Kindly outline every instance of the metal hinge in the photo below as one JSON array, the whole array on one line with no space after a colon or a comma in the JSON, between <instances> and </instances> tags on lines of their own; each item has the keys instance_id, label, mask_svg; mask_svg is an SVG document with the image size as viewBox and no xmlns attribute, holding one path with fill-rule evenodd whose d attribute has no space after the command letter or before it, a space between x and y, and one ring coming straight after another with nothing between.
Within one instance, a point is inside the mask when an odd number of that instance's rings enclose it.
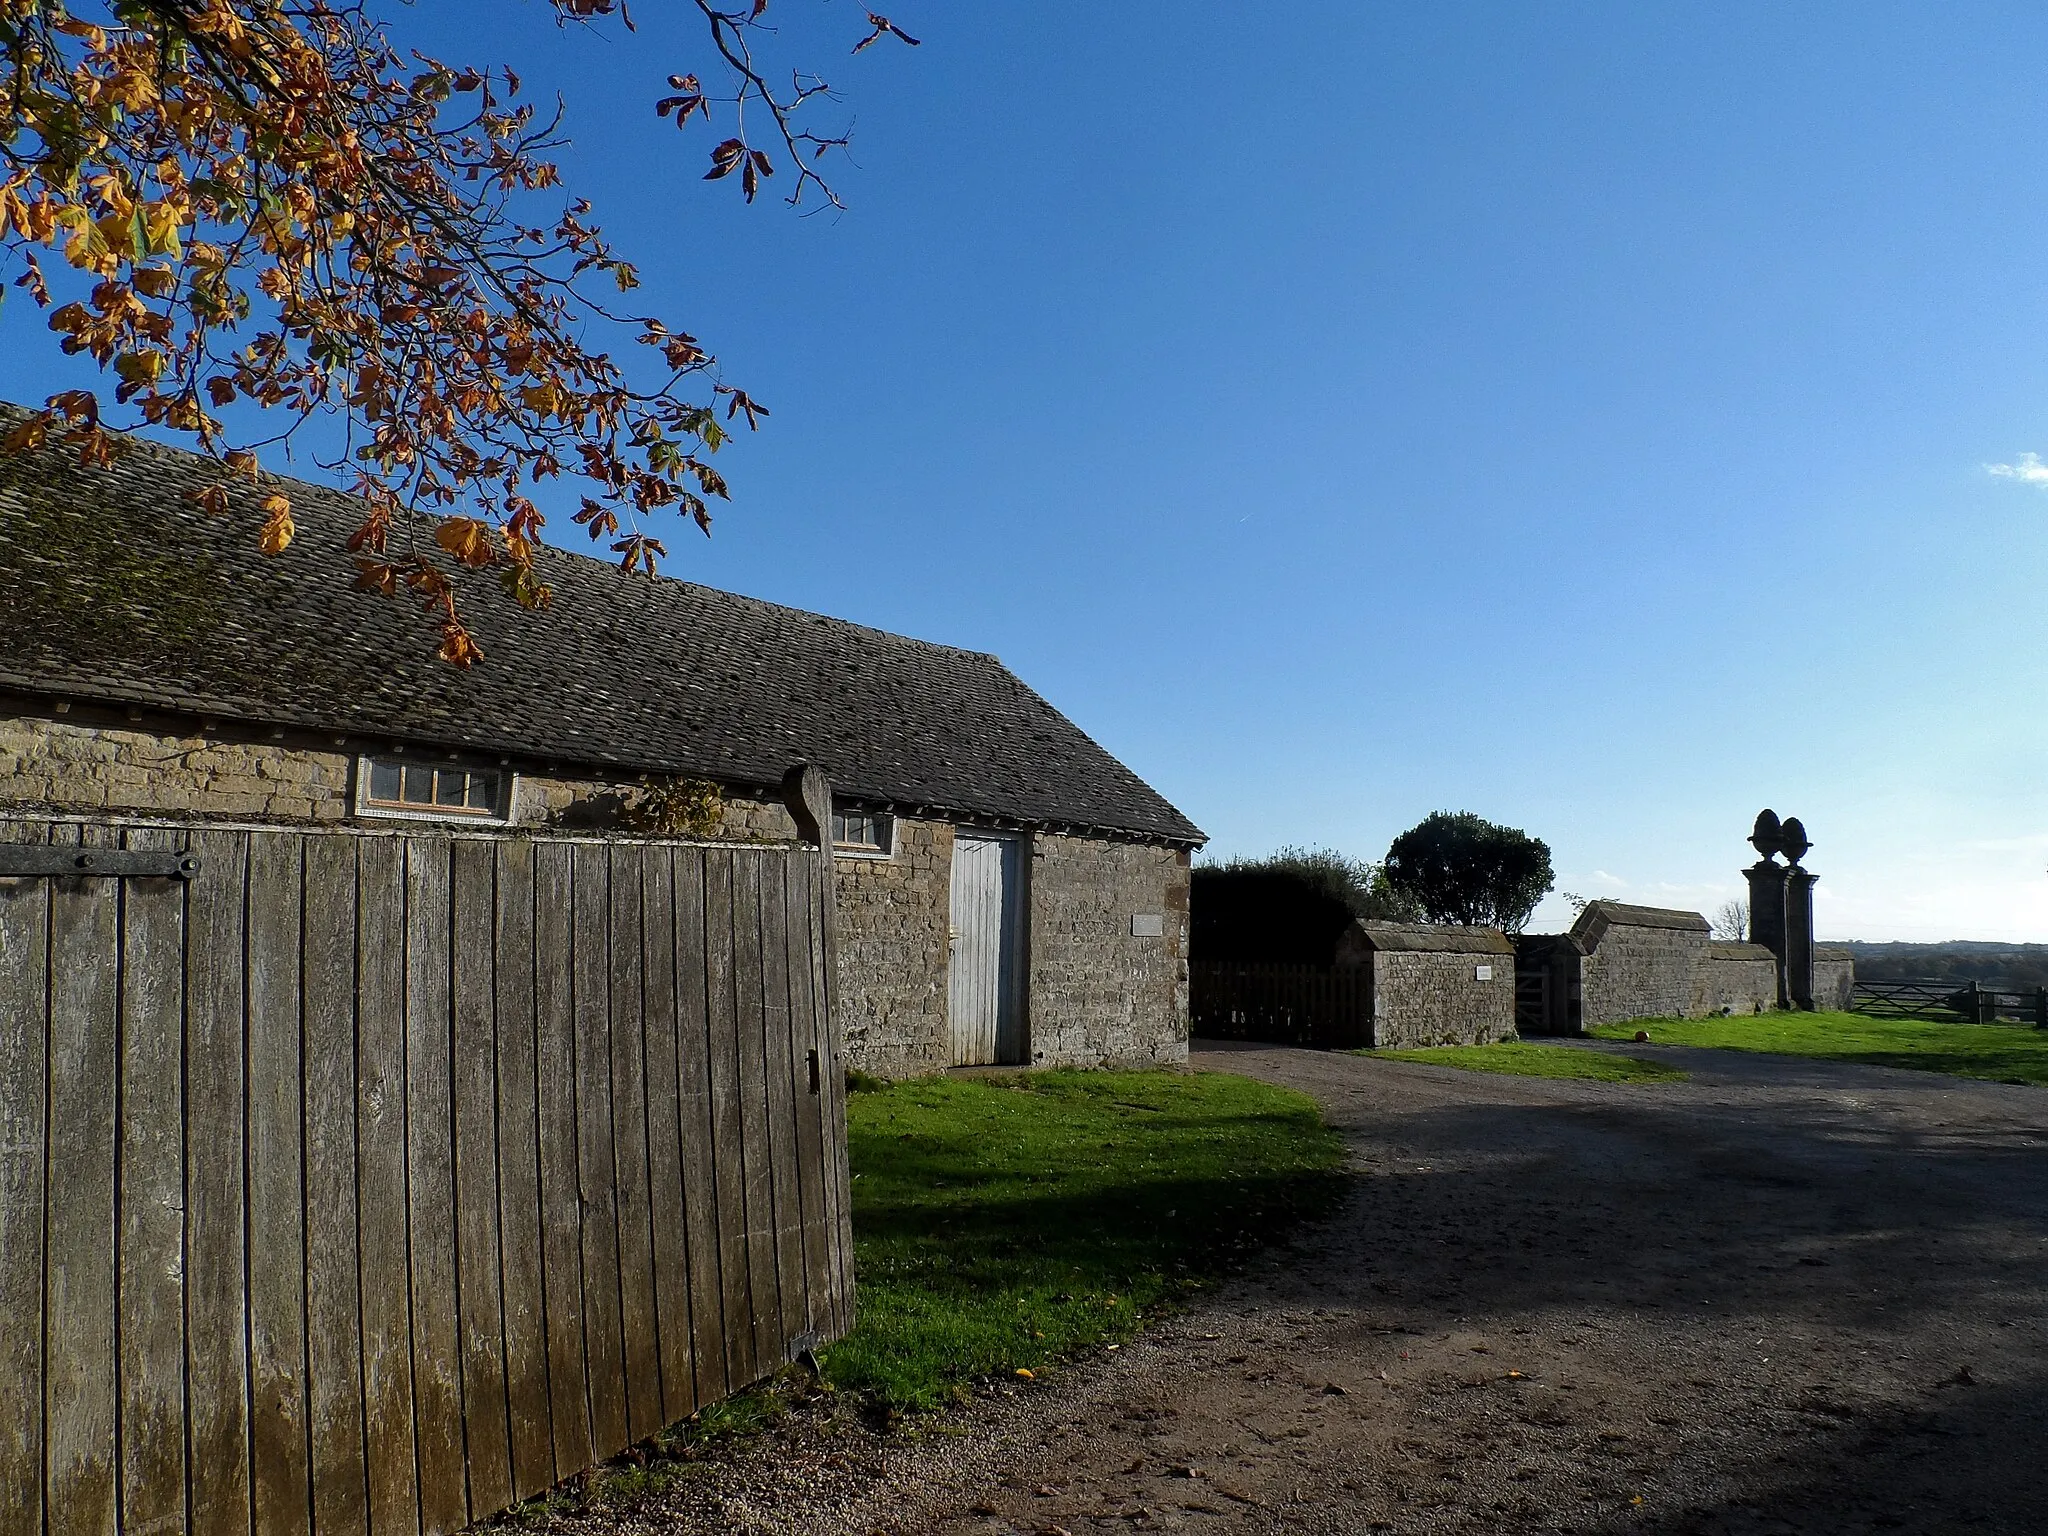
<instances>
[{"instance_id":1,"label":"metal hinge","mask_svg":"<svg viewBox=\"0 0 2048 1536\"><path fill-rule=\"evenodd\" d=\"M169 851L92 849L72 847L0 843L0 878L24 876L75 877L166 877L190 880L200 871L201 863L195 855Z\"/></svg>"}]
</instances>

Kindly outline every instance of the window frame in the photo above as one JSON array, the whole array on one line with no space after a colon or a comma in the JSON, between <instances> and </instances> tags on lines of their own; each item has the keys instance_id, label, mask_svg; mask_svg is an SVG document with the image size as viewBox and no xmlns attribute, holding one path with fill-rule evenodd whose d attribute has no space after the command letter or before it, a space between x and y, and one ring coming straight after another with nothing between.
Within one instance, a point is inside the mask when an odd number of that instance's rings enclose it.
<instances>
[{"instance_id":1,"label":"window frame","mask_svg":"<svg viewBox=\"0 0 2048 1536\"><path fill-rule=\"evenodd\" d=\"M893 812L866 810L850 807L835 807L832 813L831 839L834 858L883 862L893 860L897 842L897 817ZM840 835L843 824L850 817L858 817L879 825L882 833L882 840L876 845L843 841Z\"/></svg>"},{"instance_id":2,"label":"window frame","mask_svg":"<svg viewBox=\"0 0 2048 1536\"><path fill-rule=\"evenodd\" d=\"M363 753L357 756L353 804L357 817L435 822L453 825L502 826L510 824L517 775L508 767L435 759L424 755ZM497 780L496 792L488 808L382 800L372 795L373 773L379 765L407 769L424 769L432 773L455 772L490 775Z\"/></svg>"}]
</instances>

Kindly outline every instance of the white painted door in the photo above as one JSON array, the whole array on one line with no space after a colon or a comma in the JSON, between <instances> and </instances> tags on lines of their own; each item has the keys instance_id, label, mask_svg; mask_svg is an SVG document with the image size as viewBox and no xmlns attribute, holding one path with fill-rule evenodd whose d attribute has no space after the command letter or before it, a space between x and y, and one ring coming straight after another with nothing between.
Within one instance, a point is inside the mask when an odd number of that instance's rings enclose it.
<instances>
[{"instance_id":1,"label":"white painted door","mask_svg":"<svg viewBox=\"0 0 2048 1536\"><path fill-rule=\"evenodd\" d=\"M951 949L949 975L949 1013L952 1064L975 1065L1022 1061L1023 1049L1020 989L1021 935L1021 841L964 832L956 833L951 874Z\"/></svg>"}]
</instances>

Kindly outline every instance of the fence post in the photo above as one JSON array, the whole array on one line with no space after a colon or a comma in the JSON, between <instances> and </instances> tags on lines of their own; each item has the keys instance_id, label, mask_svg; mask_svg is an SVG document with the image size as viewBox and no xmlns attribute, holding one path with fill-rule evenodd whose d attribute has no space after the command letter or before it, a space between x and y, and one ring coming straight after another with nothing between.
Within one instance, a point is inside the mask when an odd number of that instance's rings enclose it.
<instances>
[{"instance_id":1,"label":"fence post","mask_svg":"<svg viewBox=\"0 0 2048 1536\"><path fill-rule=\"evenodd\" d=\"M1968 985L1969 1007L1968 1011L1969 1021L1978 1024L1985 1022L1984 1015L1983 995L1980 983L1973 978Z\"/></svg>"},{"instance_id":2,"label":"fence post","mask_svg":"<svg viewBox=\"0 0 2048 1536\"><path fill-rule=\"evenodd\" d=\"M2038 1028L2048 1028L2048 986L2036 987L2034 994L2034 1025Z\"/></svg>"}]
</instances>

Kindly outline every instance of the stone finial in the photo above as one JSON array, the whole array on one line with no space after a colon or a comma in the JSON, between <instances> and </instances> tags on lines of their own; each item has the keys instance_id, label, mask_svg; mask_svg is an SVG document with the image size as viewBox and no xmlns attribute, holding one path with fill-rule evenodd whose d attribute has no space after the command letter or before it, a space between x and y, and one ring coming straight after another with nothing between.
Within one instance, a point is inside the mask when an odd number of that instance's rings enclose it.
<instances>
[{"instance_id":1,"label":"stone finial","mask_svg":"<svg viewBox=\"0 0 2048 1536\"><path fill-rule=\"evenodd\" d=\"M1791 864L1797 866L1812 846L1804 831L1801 821L1795 817L1785 818L1779 830L1779 846Z\"/></svg>"},{"instance_id":2,"label":"stone finial","mask_svg":"<svg viewBox=\"0 0 2048 1536\"><path fill-rule=\"evenodd\" d=\"M1766 808L1757 817L1749 840L1766 862L1771 861L1776 854L1784 849L1783 830L1779 819L1773 810Z\"/></svg>"}]
</instances>

